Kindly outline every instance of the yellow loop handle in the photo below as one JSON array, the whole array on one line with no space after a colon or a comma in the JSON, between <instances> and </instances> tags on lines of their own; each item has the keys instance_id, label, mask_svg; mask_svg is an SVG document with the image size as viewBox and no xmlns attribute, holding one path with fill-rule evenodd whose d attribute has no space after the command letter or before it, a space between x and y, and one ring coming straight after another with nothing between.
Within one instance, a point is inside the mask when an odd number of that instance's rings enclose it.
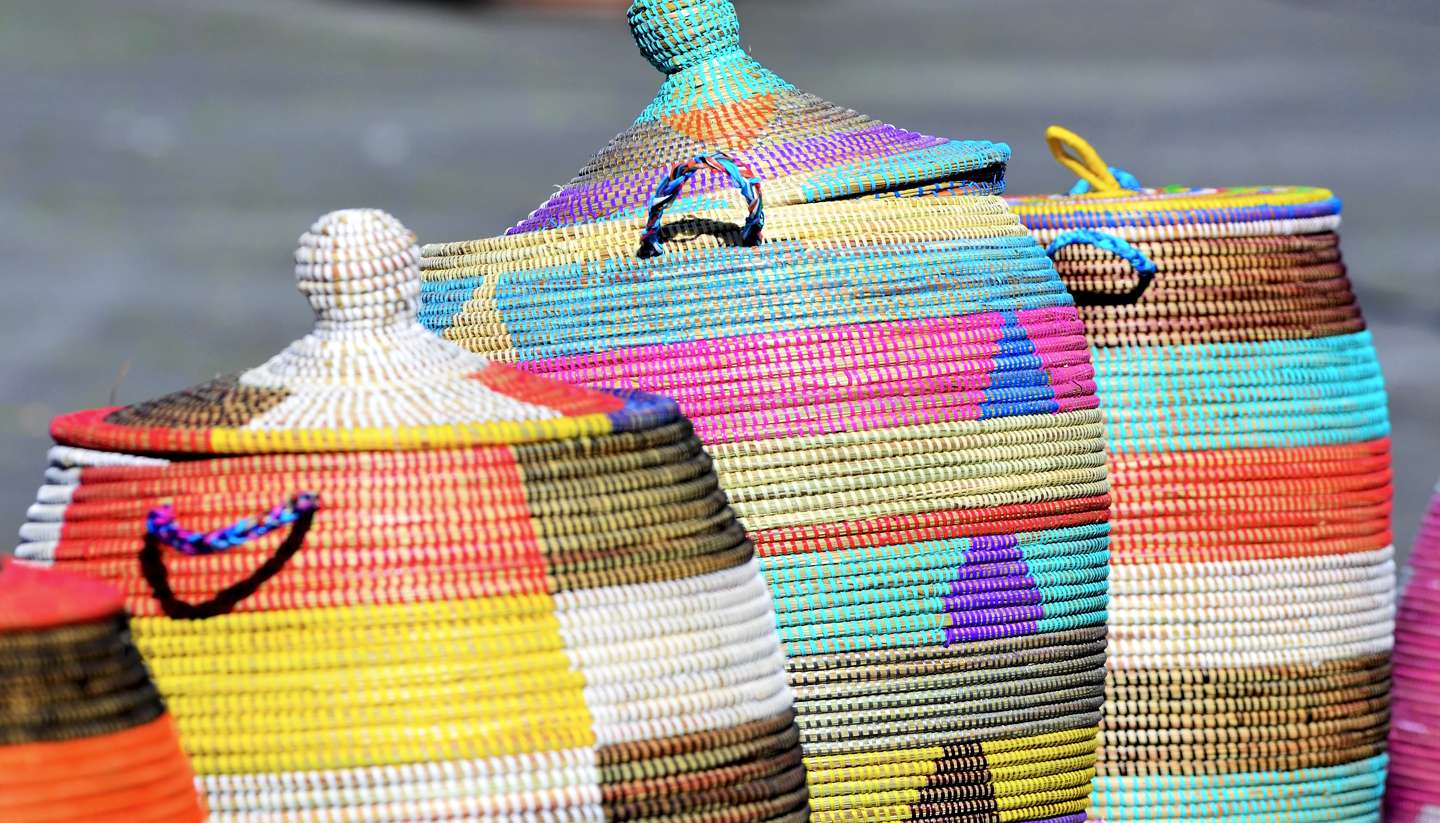
<instances>
[{"instance_id":1,"label":"yellow loop handle","mask_svg":"<svg viewBox=\"0 0 1440 823\"><path fill-rule=\"evenodd\" d=\"M1051 125L1046 129L1045 137L1051 153L1059 163L1090 184L1092 192L1118 192L1124 190L1105 162L1087 141L1073 132L1059 125Z\"/></svg>"}]
</instances>

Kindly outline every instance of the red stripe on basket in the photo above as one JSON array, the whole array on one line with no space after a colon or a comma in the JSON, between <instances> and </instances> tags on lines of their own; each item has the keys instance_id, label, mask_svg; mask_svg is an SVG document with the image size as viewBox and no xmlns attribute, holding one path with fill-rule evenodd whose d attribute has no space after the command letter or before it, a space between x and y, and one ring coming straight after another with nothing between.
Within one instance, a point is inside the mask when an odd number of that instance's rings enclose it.
<instances>
[{"instance_id":1,"label":"red stripe on basket","mask_svg":"<svg viewBox=\"0 0 1440 823\"><path fill-rule=\"evenodd\" d=\"M190 530L211 530L257 514L300 490L317 493L321 506L298 554L235 611L257 611L380 603L403 603L546 592L546 564L535 535L518 466L508 447L424 452L376 452L322 455L268 455L139 467L110 466L83 470L71 503L66 506L56 553L56 566L98 576L122 588L130 611L141 617L162 613L141 573L138 560L145 532L145 514L165 502L171 502L181 523ZM255 571L289 535L285 528L213 556L189 556L165 550L171 585L184 600L201 601Z\"/></svg>"},{"instance_id":2,"label":"red stripe on basket","mask_svg":"<svg viewBox=\"0 0 1440 823\"><path fill-rule=\"evenodd\" d=\"M608 414L624 409L625 401L617 395L541 377L506 364L493 363L484 369L469 376L496 392L525 402L550 408L566 416L578 416L590 414Z\"/></svg>"},{"instance_id":3,"label":"red stripe on basket","mask_svg":"<svg viewBox=\"0 0 1440 823\"><path fill-rule=\"evenodd\" d=\"M106 417L122 407L112 406L73 412L53 418L50 428L51 437L58 443L131 453L204 452L212 451L209 429L177 429L157 427L122 426L105 422Z\"/></svg>"},{"instance_id":4,"label":"red stripe on basket","mask_svg":"<svg viewBox=\"0 0 1440 823\"><path fill-rule=\"evenodd\" d=\"M1097 495L1066 500L1019 504L979 509L956 509L909 515L900 515L840 523L769 529L751 532L750 536L760 556L843 550L868 546L897 545L925 541L996 534L1011 534L1103 522L1108 519L1109 495Z\"/></svg>"},{"instance_id":5,"label":"red stripe on basket","mask_svg":"<svg viewBox=\"0 0 1440 823\"><path fill-rule=\"evenodd\" d=\"M1373 551L1389 546L1393 539L1390 525L1392 486L1388 438L1361 443L1300 448L1241 449L1130 455L1112 454L1109 461L1114 501L1112 528L1112 562L1116 564L1211 562L1321 556Z\"/></svg>"},{"instance_id":6,"label":"red stripe on basket","mask_svg":"<svg viewBox=\"0 0 1440 823\"><path fill-rule=\"evenodd\" d=\"M95 622L122 613L123 604L119 591L97 580L32 568L18 563L8 557L0 556L0 632L34 631L66 625Z\"/></svg>"}]
</instances>

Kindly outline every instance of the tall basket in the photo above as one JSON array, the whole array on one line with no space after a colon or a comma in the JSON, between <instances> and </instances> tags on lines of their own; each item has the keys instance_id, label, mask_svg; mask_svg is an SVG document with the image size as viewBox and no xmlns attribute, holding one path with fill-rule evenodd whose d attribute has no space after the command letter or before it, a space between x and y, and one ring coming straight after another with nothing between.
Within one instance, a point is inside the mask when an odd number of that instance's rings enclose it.
<instances>
[{"instance_id":1,"label":"tall basket","mask_svg":"<svg viewBox=\"0 0 1440 823\"><path fill-rule=\"evenodd\" d=\"M1061 277L1076 295L1089 338L1108 435L1114 501L1109 674L1093 815L1105 820L1377 821L1385 778L1394 602L1389 426L1383 377L1339 252L1339 202L1324 189L1300 187L1144 188L1132 175L1104 163L1089 144L1060 127L1047 134L1057 159L1082 178L1071 194L1010 198L1010 205L1054 257Z\"/></svg>"}]
</instances>

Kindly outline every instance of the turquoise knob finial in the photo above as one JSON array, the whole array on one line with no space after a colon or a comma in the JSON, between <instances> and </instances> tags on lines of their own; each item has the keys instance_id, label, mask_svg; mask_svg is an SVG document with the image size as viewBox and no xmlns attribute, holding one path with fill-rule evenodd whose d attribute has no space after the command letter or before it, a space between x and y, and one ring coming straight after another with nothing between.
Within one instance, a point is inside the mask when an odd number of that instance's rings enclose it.
<instances>
[{"instance_id":1,"label":"turquoise knob finial","mask_svg":"<svg viewBox=\"0 0 1440 823\"><path fill-rule=\"evenodd\" d=\"M635 41L648 61L663 72L672 74L715 58L727 52L740 49L738 14L730 0L634 0L626 13Z\"/></svg>"}]
</instances>

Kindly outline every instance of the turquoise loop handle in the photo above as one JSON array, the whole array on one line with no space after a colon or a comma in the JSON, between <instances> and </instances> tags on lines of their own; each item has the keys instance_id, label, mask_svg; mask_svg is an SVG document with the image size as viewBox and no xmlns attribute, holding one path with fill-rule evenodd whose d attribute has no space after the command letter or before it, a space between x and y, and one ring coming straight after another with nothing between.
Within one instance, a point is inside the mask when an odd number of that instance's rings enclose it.
<instances>
[{"instance_id":1,"label":"turquoise loop handle","mask_svg":"<svg viewBox=\"0 0 1440 823\"><path fill-rule=\"evenodd\" d=\"M1143 187L1136 176L1124 169L1116 166L1108 166L1109 171L1123 189L1131 191L1140 191ZM1081 178L1069 190L1068 195L1073 196L1089 193L1093 188L1089 180Z\"/></svg>"},{"instance_id":2,"label":"turquoise loop handle","mask_svg":"<svg viewBox=\"0 0 1440 823\"><path fill-rule=\"evenodd\" d=\"M1157 271L1157 266L1147 255L1126 240L1111 234L1084 229L1065 231L1056 237L1046 249L1046 254L1053 259L1060 250L1070 245L1089 245L1111 253L1129 262L1139 276L1138 284L1127 293L1119 294L1105 292L1071 291L1077 305L1121 305L1137 302L1151 284Z\"/></svg>"},{"instance_id":3,"label":"turquoise loop handle","mask_svg":"<svg viewBox=\"0 0 1440 823\"><path fill-rule=\"evenodd\" d=\"M678 197L685 184L702 168L708 168L728 176L735 184L747 201L747 215L741 229L741 246L755 246L760 242L764 221L763 203L759 179L750 169L723 152L697 156L676 165L668 176L660 182L650 199L646 223L637 255L643 259L663 254L663 244L660 239L662 217L665 211Z\"/></svg>"}]
</instances>

